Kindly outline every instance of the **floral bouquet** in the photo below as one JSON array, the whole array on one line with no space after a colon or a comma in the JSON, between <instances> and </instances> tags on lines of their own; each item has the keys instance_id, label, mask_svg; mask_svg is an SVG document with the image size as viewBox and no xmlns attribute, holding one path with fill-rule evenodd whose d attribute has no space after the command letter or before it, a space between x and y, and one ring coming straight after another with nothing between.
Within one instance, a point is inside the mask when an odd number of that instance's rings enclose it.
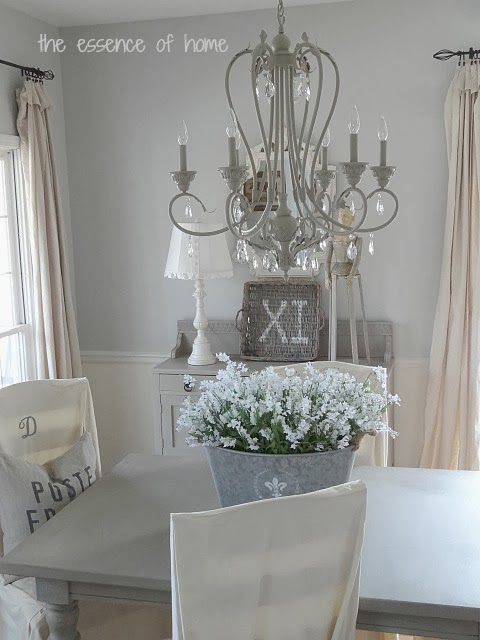
<instances>
[{"instance_id":1,"label":"floral bouquet","mask_svg":"<svg viewBox=\"0 0 480 640\"><path fill-rule=\"evenodd\" d=\"M387 393L385 369L378 367L372 373L381 384L382 394L372 391L369 378L362 384L353 376L334 369L318 370L310 363L306 364L303 376L299 376L293 368L286 367L283 376L270 367L246 376L247 368L244 364L232 362L226 354L217 354L218 359L227 363L225 370L219 370L216 381L202 381L200 385L201 395L196 403L186 398L180 412L176 430L188 430L186 441L191 446L205 445L266 454L292 454L321 452L343 449L351 445L358 446L359 439L366 433L388 432L392 436L397 435L386 424L384 413L389 405L401 403L398 396ZM195 385L195 378L185 375L185 383Z\"/></svg>"}]
</instances>

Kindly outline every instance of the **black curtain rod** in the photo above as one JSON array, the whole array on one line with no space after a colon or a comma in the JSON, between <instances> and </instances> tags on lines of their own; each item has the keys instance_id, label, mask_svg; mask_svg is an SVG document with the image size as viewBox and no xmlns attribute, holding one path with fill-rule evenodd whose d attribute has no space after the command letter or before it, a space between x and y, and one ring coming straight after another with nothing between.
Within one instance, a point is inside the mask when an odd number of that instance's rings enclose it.
<instances>
[{"instance_id":1,"label":"black curtain rod","mask_svg":"<svg viewBox=\"0 0 480 640\"><path fill-rule=\"evenodd\" d=\"M456 56L460 58L465 62L467 57L472 62L476 60L480 59L480 49L475 49L471 46L468 51L454 51L443 49L433 54L433 58L441 61L445 61L450 59Z\"/></svg>"},{"instance_id":2,"label":"black curtain rod","mask_svg":"<svg viewBox=\"0 0 480 640\"><path fill-rule=\"evenodd\" d=\"M55 77L51 70L43 71L38 68L28 67L20 65L7 61L0 59L0 64L5 65L19 69L22 71L22 75L26 76L29 79L36 81L51 80Z\"/></svg>"}]
</instances>

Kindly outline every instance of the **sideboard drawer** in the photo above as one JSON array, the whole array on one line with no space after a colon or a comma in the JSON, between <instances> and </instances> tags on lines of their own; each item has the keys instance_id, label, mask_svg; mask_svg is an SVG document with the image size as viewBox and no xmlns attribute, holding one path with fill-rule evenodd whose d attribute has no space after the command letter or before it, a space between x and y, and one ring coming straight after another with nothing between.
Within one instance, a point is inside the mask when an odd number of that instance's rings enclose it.
<instances>
[{"instance_id":1,"label":"sideboard drawer","mask_svg":"<svg viewBox=\"0 0 480 640\"><path fill-rule=\"evenodd\" d=\"M206 380L215 380L215 376L193 376L196 382L194 388L190 391L185 387L184 376L183 374L169 375L163 373L160 377L160 391L163 392L177 393L183 395L194 392L199 393L199 382Z\"/></svg>"}]
</instances>

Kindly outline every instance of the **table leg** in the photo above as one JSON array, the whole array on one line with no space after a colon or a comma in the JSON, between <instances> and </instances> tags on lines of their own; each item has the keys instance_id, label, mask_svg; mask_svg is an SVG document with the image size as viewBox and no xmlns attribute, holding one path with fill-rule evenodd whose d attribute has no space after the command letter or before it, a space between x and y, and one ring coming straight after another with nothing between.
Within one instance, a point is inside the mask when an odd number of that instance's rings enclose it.
<instances>
[{"instance_id":1,"label":"table leg","mask_svg":"<svg viewBox=\"0 0 480 640\"><path fill-rule=\"evenodd\" d=\"M79 615L78 601L73 601L67 605L51 604L46 604L46 619L49 629L49 640L80 640L80 635L77 630L77 626Z\"/></svg>"}]
</instances>

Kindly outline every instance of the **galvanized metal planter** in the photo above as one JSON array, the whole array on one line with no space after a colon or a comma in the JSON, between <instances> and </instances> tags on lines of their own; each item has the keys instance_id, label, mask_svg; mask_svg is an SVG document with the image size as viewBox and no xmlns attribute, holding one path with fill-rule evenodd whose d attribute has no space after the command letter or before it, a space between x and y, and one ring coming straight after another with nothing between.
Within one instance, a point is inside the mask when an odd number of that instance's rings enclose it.
<instances>
[{"instance_id":1,"label":"galvanized metal planter","mask_svg":"<svg viewBox=\"0 0 480 640\"><path fill-rule=\"evenodd\" d=\"M207 454L220 503L224 507L275 497L279 497L306 493L341 484L350 480L355 454L355 446L351 445L345 449L307 454L290 454L282 455L241 452L219 447L206 447Z\"/></svg>"}]
</instances>

